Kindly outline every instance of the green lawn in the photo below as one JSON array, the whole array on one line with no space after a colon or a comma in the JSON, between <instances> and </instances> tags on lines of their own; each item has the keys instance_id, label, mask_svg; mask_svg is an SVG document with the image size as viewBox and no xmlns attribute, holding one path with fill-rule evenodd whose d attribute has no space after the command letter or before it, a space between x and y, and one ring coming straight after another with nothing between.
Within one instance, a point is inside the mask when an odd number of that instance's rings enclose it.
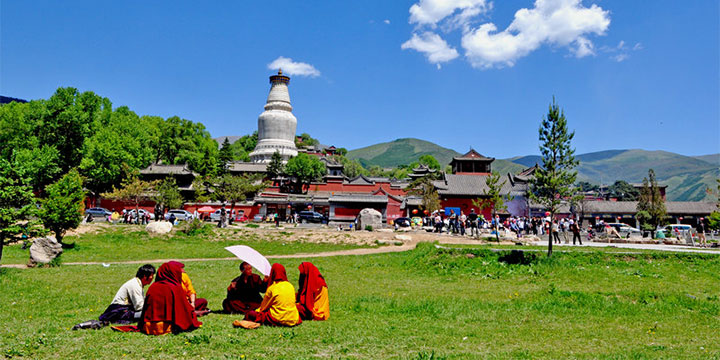
<instances>
[{"instance_id":1,"label":"green lawn","mask_svg":"<svg viewBox=\"0 0 720 360\"><path fill-rule=\"evenodd\" d=\"M99 228L96 233L79 236L69 236L64 239L65 243L75 243L75 248L65 250L61 256L62 262L114 262L144 259L155 259L220 258L233 256L223 248L234 245L248 245L267 255L277 255L350 249L362 247L343 243L336 244L289 241L283 241L293 230L260 232L253 229L225 229L203 234L188 236L180 232L174 232L170 235L151 236L144 231L142 226L130 225L118 225L110 227ZM28 250L23 250L19 244L4 247L2 264L27 264L29 257Z\"/></svg>"},{"instance_id":2,"label":"green lawn","mask_svg":"<svg viewBox=\"0 0 720 360\"><path fill-rule=\"evenodd\" d=\"M664 253L622 254L602 251L558 252L549 260L541 253L492 252L486 246L467 249L438 249L431 244L421 244L411 252L361 256L346 256L312 259L329 282L332 318L325 322L306 322L294 329L264 327L253 331L233 329L231 323L237 316L212 314L202 318L203 328L187 334L158 337L117 333L109 329L70 331L72 325L99 316L122 283L134 275L137 265L71 266L31 269L0 269L0 289L5 296L0 313L0 350L6 357L23 356L30 358L242 358L361 358L454 359L483 358L584 358L591 359L720 358L720 256ZM211 308L219 308L229 281L238 274L236 261L189 262L186 267L200 296L208 298ZM291 282L297 283L297 265L306 259L283 259Z\"/></svg>"}]
</instances>

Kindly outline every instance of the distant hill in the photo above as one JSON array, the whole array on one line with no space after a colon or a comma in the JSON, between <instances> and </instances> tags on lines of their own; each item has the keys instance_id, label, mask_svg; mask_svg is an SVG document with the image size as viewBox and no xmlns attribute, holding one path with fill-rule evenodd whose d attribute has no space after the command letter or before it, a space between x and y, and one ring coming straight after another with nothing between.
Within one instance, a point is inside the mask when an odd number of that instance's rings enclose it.
<instances>
[{"instance_id":1,"label":"distant hill","mask_svg":"<svg viewBox=\"0 0 720 360\"><path fill-rule=\"evenodd\" d=\"M385 168L395 167L399 165L405 165L417 160L420 156L428 154L433 156L439 161L442 166L449 164L453 157L460 156L461 154L453 150L445 148L427 141L411 138L405 138L383 143L377 144L362 148L349 151L346 156L351 159L357 160L366 167L376 165Z\"/></svg>"},{"instance_id":2,"label":"distant hill","mask_svg":"<svg viewBox=\"0 0 720 360\"><path fill-rule=\"evenodd\" d=\"M720 154L712 154L692 157L664 151L648 151L639 149L621 150L609 150L575 155L580 162L578 169L578 180L598 184L611 184L618 180L622 180L632 183L640 183L651 168L655 171L658 181L663 184L668 185L667 194L668 199L674 201L714 201L714 196L706 191L707 188L716 189L717 185L715 179L720 178ZM461 155L453 150L444 148L427 141L416 139L398 139L394 141L370 146L348 152L348 157L359 160L364 166L377 165L387 168L416 161L421 155L431 154L443 165L448 164L453 157ZM530 155L495 160L492 165L492 169L502 174L518 172L541 162L541 157L537 155ZM484 155L492 157L493 153L480 150Z\"/></svg>"}]
</instances>

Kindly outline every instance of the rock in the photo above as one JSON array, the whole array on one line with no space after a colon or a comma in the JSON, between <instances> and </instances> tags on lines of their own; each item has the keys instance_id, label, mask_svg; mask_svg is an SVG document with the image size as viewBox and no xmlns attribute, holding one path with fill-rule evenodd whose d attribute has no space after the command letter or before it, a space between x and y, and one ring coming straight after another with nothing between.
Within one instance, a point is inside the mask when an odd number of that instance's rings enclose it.
<instances>
[{"instance_id":1,"label":"rock","mask_svg":"<svg viewBox=\"0 0 720 360\"><path fill-rule=\"evenodd\" d=\"M383 227L382 220L382 214L378 211L370 208L365 208L360 212L358 220L358 230L365 230L369 225L373 229L379 229Z\"/></svg>"},{"instance_id":2,"label":"rock","mask_svg":"<svg viewBox=\"0 0 720 360\"><path fill-rule=\"evenodd\" d=\"M403 242L401 241L391 240L379 239L381 240L376 240L376 243L379 245L392 245L399 246L403 245Z\"/></svg>"},{"instance_id":3,"label":"rock","mask_svg":"<svg viewBox=\"0 0 720 360\"><path fill-rule=\"evenodd\" d=\"M55 237L46 237L44 238L36 239L30 247L30 260L31 264L45 264L49 263L59 255L62 253L62 245L56 241Z\"/></svg>"},{"instance_id":4,"label":"rock","mask_svg":"<svg viewBox=\"0 0 720 360\"><path fill-rule=\"evenodd\" d=\"M148 224L145 229L148 233L153 234L164 234L168 233L172 230L173 226L169 221L156 221Z\"/></svg>"},{"instance_id":5,"label":"rock","mask_svg":"<svg viewBox=\"0 0 720 360\"><path fill-rule=\"evenodd\" d=\"M412 239L412 237L408 235L396 235L393 237L397 240L404 241L411 241Z\"/></svg>"},{"instance_id":6,"label":"rock","mask_svg":"<svg viewBox=\"0 0 720 360\"><path fill-rule=\"evenodd\" d=\"M394 231L391 229L379 229L376 231L383 232L391 233Z\"/></svg>"}]
</instances>

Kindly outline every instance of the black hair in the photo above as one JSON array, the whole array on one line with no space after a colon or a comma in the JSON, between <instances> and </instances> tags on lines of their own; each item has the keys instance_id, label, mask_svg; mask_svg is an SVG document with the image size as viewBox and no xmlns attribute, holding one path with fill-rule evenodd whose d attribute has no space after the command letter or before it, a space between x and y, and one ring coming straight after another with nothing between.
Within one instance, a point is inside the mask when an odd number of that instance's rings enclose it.
<instances>
[{"instance_id":1,"label":"black hair","mask_svg":"<svg viewBox=\"0 0 720 360\"><path fill-rule=\"evenodd\" d=\"M245 265L250 265L250 264L244 261L240 264L239 268L241 272L245 270L244 269Z\"/></svg>"},{"instance_id":2,"label":"black hair","mask_svg":"<svg viewBox=\"0 0 720 360\"><path fill-rule=\"evenodd\" d=\"M141 279L155 274L156 270L154 266L149 264L146 264L142 266L137 270L136 277Z\"/></svg>"}]
</instances>

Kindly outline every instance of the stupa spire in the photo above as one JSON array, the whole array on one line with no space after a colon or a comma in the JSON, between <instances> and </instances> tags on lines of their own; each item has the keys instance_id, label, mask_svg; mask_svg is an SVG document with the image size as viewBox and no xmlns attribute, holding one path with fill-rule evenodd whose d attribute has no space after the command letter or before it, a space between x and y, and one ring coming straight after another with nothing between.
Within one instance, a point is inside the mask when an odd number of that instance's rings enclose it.
<instances>
[{"instance_id":1,"label":"stupa spire","mask_svg":"<svg viewBox=\"0 0 720 360\"><path fill-rule=\"evenodd\" d=\"M288 87L290 80L288 76L282 74L282 70L279 69L277 75L273 75L269 77L271 88L264 109L265 110L258 118L258 143L252 153L250 153L250 157L253 162L268 163L275 152L279 152L285 162L291 157L295 157L298 153L294 143L297 125L297 120L292 112Z\"/></svg>"}]
</instances>

